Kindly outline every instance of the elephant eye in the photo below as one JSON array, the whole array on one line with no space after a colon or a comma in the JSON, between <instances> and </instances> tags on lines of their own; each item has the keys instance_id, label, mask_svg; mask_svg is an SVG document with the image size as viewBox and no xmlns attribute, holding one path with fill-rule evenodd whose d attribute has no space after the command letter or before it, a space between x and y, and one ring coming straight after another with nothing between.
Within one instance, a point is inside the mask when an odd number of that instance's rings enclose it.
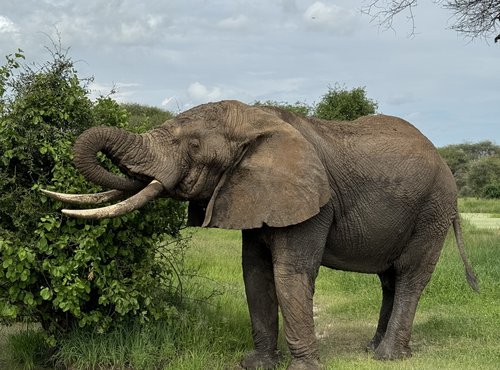
<instances>
[{"instance_id":1,"label":"elephant eye","mask_svg":"<svg viewBox=\"0 0 500 370\"><path fill-rule=\"evenodd\" d=\"M199 139L192 139L189 141L189 145L190 149L195 151L199 150L200 146L200 142Z\"/></svg>"}]
</instances>

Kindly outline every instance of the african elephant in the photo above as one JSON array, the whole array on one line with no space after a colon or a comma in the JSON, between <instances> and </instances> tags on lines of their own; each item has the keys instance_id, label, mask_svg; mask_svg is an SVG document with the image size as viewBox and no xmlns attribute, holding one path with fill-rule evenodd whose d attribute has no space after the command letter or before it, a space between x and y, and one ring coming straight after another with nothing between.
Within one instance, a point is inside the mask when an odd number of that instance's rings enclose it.
<instances>
[{"instance_id":1,"label":"african elephant","mask_svg":"<svg viewBox=\"0 0 500 370\"><path fill-rule=\"evenodd\" d=\"M278 306L282 312L285 336L293 359L288 369L318 369L319 359L313 320L313 300L314 286L320 265L341 270L377 274L381 282L383 297L377 329L369 344L377 359L397 359L410 356L409 340L418 300L436 265L449 227L452 223L470 286L477 290L476 278L464 253L457 209L457 189L451 172L434 147L414 126L399 118L382 115L366 116L351 122L329 121L299 116L279 108L250 106L236 101L224 101L197 106L144 134L131 134L116 128L98 127L89 129L78 138L74 147L76 167L91 181L114 190L92 195L47 194L69 203L95 203L128 198L116 204L95 209L63 210L66 215L85 218L114 217L136 209L155 197L164 196L189 201L188 220L191 225L242 230L243 273L255 348L241 362L243 369L274 368L279 360L277 349L278 325ZM118 176L107 171L95 159L99 151L105 153L127 176Z\"/></svg>"}]
</instances>

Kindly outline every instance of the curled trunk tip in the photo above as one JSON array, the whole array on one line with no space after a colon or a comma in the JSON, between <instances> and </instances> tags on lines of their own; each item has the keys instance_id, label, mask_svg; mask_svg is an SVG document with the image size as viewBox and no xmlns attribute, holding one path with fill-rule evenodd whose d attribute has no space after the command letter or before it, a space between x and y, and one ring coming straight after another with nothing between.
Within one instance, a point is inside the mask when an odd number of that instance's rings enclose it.
<instances>
[{"instance_id":1,"label":"curled trunk tip","mask_svg":"<svg viewBox=\"0 0 500 370\"><path fill-rule=\"evenodd\" d=\"M140 181L120 176L110 172L103 167L99 162L97 158L97 153L102 152L114 159L118 159L131 148L129 147L140 145L141 135L128 133L123 130L114 127L98 126L87 130L78 137L74 146L74 151L75 155L74 160L75 165L84 176L90 181L107 188L120 190L128 192L135 192L143 188L146 185Z\"/></svg>"}]
</instances>

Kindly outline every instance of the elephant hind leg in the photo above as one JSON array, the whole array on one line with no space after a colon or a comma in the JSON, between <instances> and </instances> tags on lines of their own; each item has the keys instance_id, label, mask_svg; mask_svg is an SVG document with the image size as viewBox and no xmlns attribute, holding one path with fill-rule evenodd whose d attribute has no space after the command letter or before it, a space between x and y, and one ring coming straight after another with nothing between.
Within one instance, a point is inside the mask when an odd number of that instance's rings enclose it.
<instances>
[{"instance_id":1,"label":"elephant hind leg","mask_svg":"<svg viewBox=\"0 0 500 370\"><path fill-rule=\"evenodd\" d=\"M377 328L374 336L368 344L366 348L367 351L375 351L382 340L385 334L393 308L395 289L395 271L393 266L386 271L378 274L381 283L382 291L382 301Z\"/></svg>"},{"instance_id":2,"label":"elephant hind leg","mask_svg":"<svg viewBox=\"0 0 500 370\"><path fill-rule=\"evenodd\" d=\"M375 358L384 360L411 357L411 350L409 345L413 323L418 302L422 292L430 279L440 254L448 228L444 224L442 228L429 230L428 228L417 229L404 252L394 264L395 277L394 294L392 309L385 333L375 351Z\"/></svg>"}]
</instances>

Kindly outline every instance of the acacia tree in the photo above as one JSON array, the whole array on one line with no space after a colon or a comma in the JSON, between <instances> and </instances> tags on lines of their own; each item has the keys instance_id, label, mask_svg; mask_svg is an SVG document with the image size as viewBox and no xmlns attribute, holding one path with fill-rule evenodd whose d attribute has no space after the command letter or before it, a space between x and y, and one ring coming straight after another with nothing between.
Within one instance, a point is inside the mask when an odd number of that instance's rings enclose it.
<instances>
[{"instance_id":1,"label":"acacia tree","mask_svg":"<svg viewBox=\"0 0 500 370\"><path fill-rule=\"evenodd\" d=\"M494 40L496 42L500 40L499 28L500 16L500 2L488 0L435 0L434 2L444 8L450 10L453 14L455 21L451 28L468 38L473 39L479 37L489 38L493 35L497 34ZM411 34L413 34L415 27L415 19L413 11L417 4L417 0L365 0L365 5L362 10L366 14L370 15L379 25L385 28L392 28L394 17L406 12L408 18L412 24L412 29Z\"/></svg>"}]
</instances>

